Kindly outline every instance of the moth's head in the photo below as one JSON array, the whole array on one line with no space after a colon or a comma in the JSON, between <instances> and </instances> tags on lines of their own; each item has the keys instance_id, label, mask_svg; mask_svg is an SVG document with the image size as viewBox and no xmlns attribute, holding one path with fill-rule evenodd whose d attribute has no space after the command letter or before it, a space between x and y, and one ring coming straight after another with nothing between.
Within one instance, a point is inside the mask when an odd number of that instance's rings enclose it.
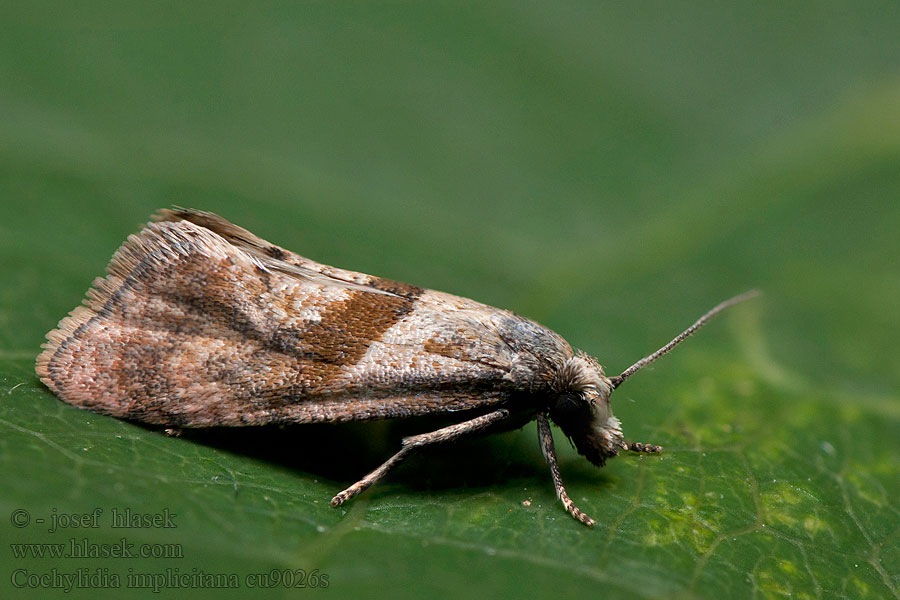
<instances>
[{"instance_id":1,"label":"moth's head","mask_svg":"<svg viewBox=\"0 0 900 600\"><path fill-rule=\"evenodd\" d=\"M559 369L554 380L549 410L550 417L573 443L578 451L596 465L602 466L606 459L617 455L619 450L627 448L622 434L619 420L612 415L610 404L610 393L637 371L656 360L680 343L724 309L760 294L755 289L720 303L701 317L691 326L655 352L641 359L617 376L606 377L597 360L581 352L566 360Z\"/></svg>"},{"instance_id":2,"label":"moth's head","mask_svg":"<svg viewBox=\"0 0 900 600\"><path fill-rule=\"evenodd\" d=\"M610 404L610 395L614 386L596 359L580 352L576 356L569 358L558 371L554 387L554 396L550 402L549 413L551 418L575 446L579 453L596 465L602 466L607 459L617 455L620 448L626 447L618 419L613 416Z\"/></svg>"}]
</instances>

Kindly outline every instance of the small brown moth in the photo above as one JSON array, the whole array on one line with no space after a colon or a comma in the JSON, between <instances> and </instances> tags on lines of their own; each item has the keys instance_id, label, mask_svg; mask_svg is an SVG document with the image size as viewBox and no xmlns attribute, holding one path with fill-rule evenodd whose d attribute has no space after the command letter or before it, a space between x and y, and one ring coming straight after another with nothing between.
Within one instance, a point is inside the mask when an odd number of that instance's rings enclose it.
<instances>
[{"instance_id":1,"label":"small brown moth","mask_svg":"<svg viewBox=\"0 0 900 600\"><path fill-rule=\"evenodd\" d=\"M400 450L383 464L331 500L336 507L368 488L415 449L471 434L516 429L536 418L540 444L560 500L571 516L590 526L595 522L575 506L562 485L549 423L553 419L582 455L599 467L623 450L656 454L659 446L626 441L610 407L610 393L635 372L665 354L720 311L757 293L748 292L719 304L665 346L615 376L607 378L597 360L573 348L556 333L514 313L441 292L319 264L270 243L212 213L178 208L160 211L139 234L130 236L110 261L105 278L96 278L84 301L50 332L35 365L41 380L65 402L107 415L175 428L374 420L435 414L458 415L458 424L404 439Z\"/></svg>"}]
</instances>

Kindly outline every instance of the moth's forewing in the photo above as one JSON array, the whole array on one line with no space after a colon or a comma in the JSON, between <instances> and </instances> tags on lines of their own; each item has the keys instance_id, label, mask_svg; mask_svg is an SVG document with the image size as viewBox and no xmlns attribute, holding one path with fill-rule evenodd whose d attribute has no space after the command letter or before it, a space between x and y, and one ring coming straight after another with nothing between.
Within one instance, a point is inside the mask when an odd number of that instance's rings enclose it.
<instances>
[{"instance_id":1,"label":"moth's forewing","mask_svg":"<svg viewBox=\"0 0 900 600\"><path fill-rule=\"evenodd\" d=\"M525 408L548 389L554 364L573 356L570 346L555 333L510 312L451 295L316 263L269 243L215 215L190 211L164 211L156 222L129 238L113 257L106 278L96 280L85 302L51 331L36 367L41 380L68 403L115 416L169 426L203 426L365 420L430 414L501 405Z\"/></svg>"}]
</instances>

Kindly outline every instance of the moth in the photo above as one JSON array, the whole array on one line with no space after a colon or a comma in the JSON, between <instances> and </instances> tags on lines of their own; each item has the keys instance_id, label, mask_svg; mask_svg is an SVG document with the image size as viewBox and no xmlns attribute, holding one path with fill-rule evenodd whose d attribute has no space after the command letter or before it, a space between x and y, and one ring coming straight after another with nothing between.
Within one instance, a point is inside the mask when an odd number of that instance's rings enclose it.
<instances>
[{"instance_id":1,"label":"moth","mask_svg":"<svg viewBox=\"0 0 900 600\"><path fill-rule=\"evenodd\" d=\"M512 312L434 290L320 264L272 244L212 213L177 208L159 211L140 233L130 236L112 257L105 278L96 278L84 301L48 333L35 369L42 381L66 403L108 415L172 428L363 421L439 414L452 417L456 424L403 439L400 450L372 472L333 497L331 504L337 507L369 487L415 450L467 436L516 429L536 419L540 447L549 466L558 499L574 518L590 527L595 521L577 508L563 487L550 426L552 420L586 459L599 467L623 450L657 454L660 446L626 441L610 406L610 393L639 369L663 355L722 310L755 294L754 290L719 304L669 343L616 376L608 377L596 359L572 348L559 334Z\"/></svg>"}]
</instances>

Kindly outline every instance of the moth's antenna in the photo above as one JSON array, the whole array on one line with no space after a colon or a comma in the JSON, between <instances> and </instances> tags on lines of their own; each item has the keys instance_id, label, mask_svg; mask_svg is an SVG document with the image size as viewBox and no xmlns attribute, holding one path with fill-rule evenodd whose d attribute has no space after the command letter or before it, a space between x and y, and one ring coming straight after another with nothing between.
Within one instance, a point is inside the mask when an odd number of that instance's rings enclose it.
<instances>
[{"instance_id":1,"label":"moth's antenna","mask_svg":"<svg viewBox=\"0 0 900 600\"><path fill-rule=\"evenodd\" d=\"M754 289L724 301L717 305L702 316L692 325L658 350L635 363L619 375L609 378L613 388L617 388L620 384L636 372L665 354L692 334L723 310L760 294L759 290Z\"/></svg>"}]
</instances>

